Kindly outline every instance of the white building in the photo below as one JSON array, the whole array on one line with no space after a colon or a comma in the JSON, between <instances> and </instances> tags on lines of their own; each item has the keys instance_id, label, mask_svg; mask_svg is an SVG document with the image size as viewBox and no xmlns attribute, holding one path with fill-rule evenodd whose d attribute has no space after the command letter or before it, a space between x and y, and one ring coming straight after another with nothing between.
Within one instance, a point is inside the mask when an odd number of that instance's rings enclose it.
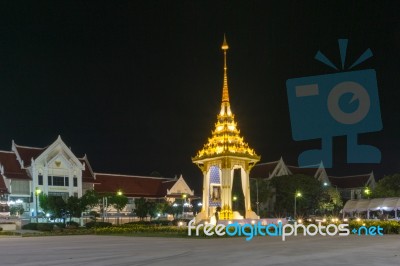
<instances>
[{"instance_id":1,"label":"white building","mask_svg":"<svg viewBox=\"0 0 400 266\"><path fill-rule=\"evenodd\" d=\"M194 191L190 189L182 176L178 179L162 178L154 177L97 173L93 171L86 155L80 158L75 155L59 136L51 145L43 148L31 147L18 145L12 140L11 151L0 151L0 215L9 215L9 207L14 204L22 205L26 216L36 216L37 190L48 195L60 196L66 199L71 196L81 197L88 190L95 190L100 193L115 193L121 189L132 204L135 198L142 197L152 199L166 199L172 202L177 197L184 195L189 200L194 197ZM133 204L127 206L126 211L133 207Z\"/></svg>"}]
</instances>

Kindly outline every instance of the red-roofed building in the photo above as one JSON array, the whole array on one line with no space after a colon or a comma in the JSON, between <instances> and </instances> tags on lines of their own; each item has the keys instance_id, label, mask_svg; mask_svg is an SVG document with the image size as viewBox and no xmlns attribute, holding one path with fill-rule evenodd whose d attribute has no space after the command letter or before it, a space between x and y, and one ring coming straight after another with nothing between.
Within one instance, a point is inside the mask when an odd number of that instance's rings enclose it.
<instances>
[{"instance_id":1,"label":"red-roofed building","mask_svg":"<svg viewBox=\"0 0 400 266\"><path fill-rule=\"evenodd\" d=\"M0 151L0 214L8 214L8 206L14 204L21 204L26 211L25 215L36 215L36 198L35 194L36 188L48 195L60 196L65 199L71 196L81 197L88 190L95 190L100 193L115 193L120 190L130 199L130 203L134 203L133 199L143 197L149 199L166 199L172 202L178 197L186 196L189 200L194 197L194 191L190 189L182 177L173 179L158 177L95 173L92 168L86 155L80 158L76 157L59 136L56 141L47 147L41 148L17 145L13 140L11 151ZM127 206L126 211L131 211L132 204Z\"/></svg>"},{"instance_id":2,"label":"red-roofed building","mask_svg":"<svg viewBox=\"0 0 400 266\"><path fill-rule=\"evenodd\" d=\"M347 176L343 176L339 177L329 176L330 183L339 190L341 194L344 201L352 199L358 199L365 198L364 190L367 188L374 189L376 184L373 172L367 174Z\"/></svg>"},{"instance_id":3,"label":"red-roofed building","mask_svg":"<svg viewBox=\"0 0 400 266\"><path fill-rule=\"evenodd\" d=\"M257 178L266 180L270 180L274 178L279 178L280 176L291 175L304 175L311 176L320 181L322 186L331 186L336 187L341 194L343 200L362 198L364 189L368 187L372 190L375 186L375 179L373 173L362 175L346 176L338 177L328 176L327 172L322 163L321 164L308 167L299 167L286 164L281 156L280 160L271 162L261 163L258 164L253 167L250 173L250 178ZM261 207L272 213L273 213L276 200L275 189L271 187L271 196L269 200L261 204Z\"/></svg>"}]
</instances>

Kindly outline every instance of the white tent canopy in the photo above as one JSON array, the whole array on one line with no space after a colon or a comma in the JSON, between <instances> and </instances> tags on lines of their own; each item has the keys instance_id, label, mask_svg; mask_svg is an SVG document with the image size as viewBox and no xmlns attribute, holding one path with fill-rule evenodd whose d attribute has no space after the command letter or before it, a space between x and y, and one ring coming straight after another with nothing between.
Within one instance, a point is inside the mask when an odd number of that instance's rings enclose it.
<instances>
[{"instance_id":1,"label":"white tent canopy","mask_svg":"<svg viewBox=\"0 0 400 266\"><path fill-rule=\"evenodd\" d=\"M344 214L345 213L358 212L371 211L375 211L380 210L387 211L400 210L400 197L395 197L397 198L383 198L367 199L351 200L347 201L343 209Z\"/></svg>"}]
</instances>

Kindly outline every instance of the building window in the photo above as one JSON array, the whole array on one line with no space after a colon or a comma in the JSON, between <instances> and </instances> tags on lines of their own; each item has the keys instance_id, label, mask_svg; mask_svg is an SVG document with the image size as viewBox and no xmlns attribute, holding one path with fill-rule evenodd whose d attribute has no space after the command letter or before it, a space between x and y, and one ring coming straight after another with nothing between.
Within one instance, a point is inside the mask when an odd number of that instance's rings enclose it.
<instances>
[{"instance_id":1,"label":"building window","mask_svg":"<svg viewBox=\"0 0 400 266\"><path fill-rule=\"evenodd\" d=\"M78 186L78 182L77 177L74 177L73 180L73 186L76 187Z\"/></svg>"},{"instance_id":2,"label":"building window","mask_svg":"<svg viewBox=\"0 0 400 266\"><path fill-rule=\"evenodd\" d=\"M48 185L51 186L52 186L52 176L48 176Z\"/></svg>"},{"instance_id":3,"label":"building window","mask_svg":"<svg viewBox=\"0 0 400 266\"><path fill-rule=\"evenodd\" d=\"M43 185L43 177L44 176L40 175L38 177L38 185Z\"/></svg>"},{"instance_id":4,"label":"building window","mask_svg":"<svg viewBox=\"0 0 400 266\"><path fill-rule=\"evenodd\" d=\"M53 176L53 186L64 186L64 177Z\"/></svg>"},{"instance_id":5,"label":"building window","mask_svg":"<svg viewBox=\"0 0 400 266\"><path fill-rule=\"evenodd\" d=\"M69 186L69 177L65 177L65 186Z\"/></svg>"},{"instance_id":6,"label":"building window","mask_svg":"<svg viewBox=\"0 0 400 266\"><path fill-rule=\"evenodd\" d=\"M78 193L75 192L74 195L74 197L78 198L76 197L78 197Z\"/></svg>"}]
</instances>

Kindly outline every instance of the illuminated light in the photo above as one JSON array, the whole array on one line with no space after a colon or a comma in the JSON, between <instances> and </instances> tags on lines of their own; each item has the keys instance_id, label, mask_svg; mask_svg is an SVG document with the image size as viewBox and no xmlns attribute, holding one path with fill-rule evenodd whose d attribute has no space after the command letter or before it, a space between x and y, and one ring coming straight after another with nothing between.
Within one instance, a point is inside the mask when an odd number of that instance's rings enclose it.
<instances>
[{"instance_id":1,"label":"illuminated light","mask_svg":"<svg viewBox=\"0 0 400 266\"><path fill-rule=\"evenodd\" d=\"M184 223L180 222L179 221L178 226L182 226L183 224Z\"/></svg>"},{"instance_id":2,"label":"illuminated light","mask_svg":"<svg viewBox=\"0 0 400 266\"><path fill-rule=\"evenodd\" d=\"M179 204L175 203L174 202L173 207L177 207L178 205Z\"/></svg>"},{"instance_id":3,"label":"illuminated light","mask_svg":"<svg viewBox=\"0 0 400 266\"><path fill-rule=\"evenodd\" d=\"M348 222L348 218L344 218L343 220L344 222Z\"/></svg>"},{"instance_id":4,"label":"illuminated light","mask_svg":"<svg viewBox=\"0 0 400 266\"><path fill-rule=\"evenodd\" d=\"M302 196L301 192L297 192L296 195L296 197L301 197Z\"/></svg>"},{"instance_id":5,"label":"illuminated light","mask_svg":"<svg viewBox=\"0 0 400 266\"><path fill-rule=\"evenodd\" d=\"M232 224L232 221L228 221L228 224Z\"/></svg>"},{"instance_id":6,"label":"illuminated light","mask_svg":"<svg viewBox=\"0 0 400 266\"><path fill-rule=\"evenodd\" d=\"M46 217L50 217L50 213L48 213L47 212Z\"/></svg>"},{"instance_id":7,"label":"illuminated light","mask_svg":"<svg viewBox=\"0 0 400 266\"><path fill-rule=\"evenodd\" d=\"M278 219L278 223L281 223L283 221L280 219Z\"/></svg>"},{"instance_id":8,"label":"illuminated light","mask_svg":"<svg viewBox=\"0 0 400 266\"><path fill-rule=\"evenodd\" d=\"M162 215L159 213L156 215L159 217Z\"/></svg>"},{"instance_id":9,"label":"illuminated light","mask_svg":"<svg viewBox=\"0 0 400 266\"><path fill-rule=\"evenodd\" d=\"M326 219L324 218L323 217L322 222L326 222Z\"/></svg>"},{"instance_id":10,"label":"illuminated light","mask_svg":"<svg viewBox=\"0 0 400 266\"><path fill-rule=\"evenodd\" d=\"M361 225L365 226L367 224L364 223Z\"/></svg>"},{"instance_id":11,"label":"illuminated light","mask_svg":"<svg viewBox=\"0 0 400 266\"><path fill-rule=\"evenodd\" d=\"M252 220L251 223L254 224L255 224L255 220Z\"/></svg>"},{"instance_id":12,"label":"illuminated light","mask_svg":"<svg viewBox=\"0 0 400 266\"><path fill-rule=\"evenodd\" d=\"M200 201L198 204L198 206L202 206L203 205Z\"/></svg>"},{"instance_id":13,"label":"illuminated light","mask_svg":"<svg viewBox=\"0 0 400 266\"><path fill-rule=\"evenodd\" d=\"M302 225L303 221L302 219L298 219L297 221L300 225L301 223Z\"/></svg>"},{"instance_id":14,"label":"illuminated light","mask_svg":"<svg viewBox=\"0 0 400 266\"><path fill-rule=\"evenodd\" d=\"M308 222L312 222L312 219L308 218L310 219L307 219Z\"/></svg>"},{"instance_id":15,"label":"illuminated light","mask_svg":"<svg viewBox=\"0 0 400 266\"><path fill-rule=\"evenodd\" d=\"M359 218L357 218L356 221L359 222L362 220Z\"/></svg>"},{"instance_id":16,"label":"illuminated light","mask_svg":"<svg viewBox=\"0 0 400 266\"><path fill-rule=\"evenodd\" d=\"M328 183L326 182L323 183L324 186L328 186Z\"/></svg>"}]
</instances>

